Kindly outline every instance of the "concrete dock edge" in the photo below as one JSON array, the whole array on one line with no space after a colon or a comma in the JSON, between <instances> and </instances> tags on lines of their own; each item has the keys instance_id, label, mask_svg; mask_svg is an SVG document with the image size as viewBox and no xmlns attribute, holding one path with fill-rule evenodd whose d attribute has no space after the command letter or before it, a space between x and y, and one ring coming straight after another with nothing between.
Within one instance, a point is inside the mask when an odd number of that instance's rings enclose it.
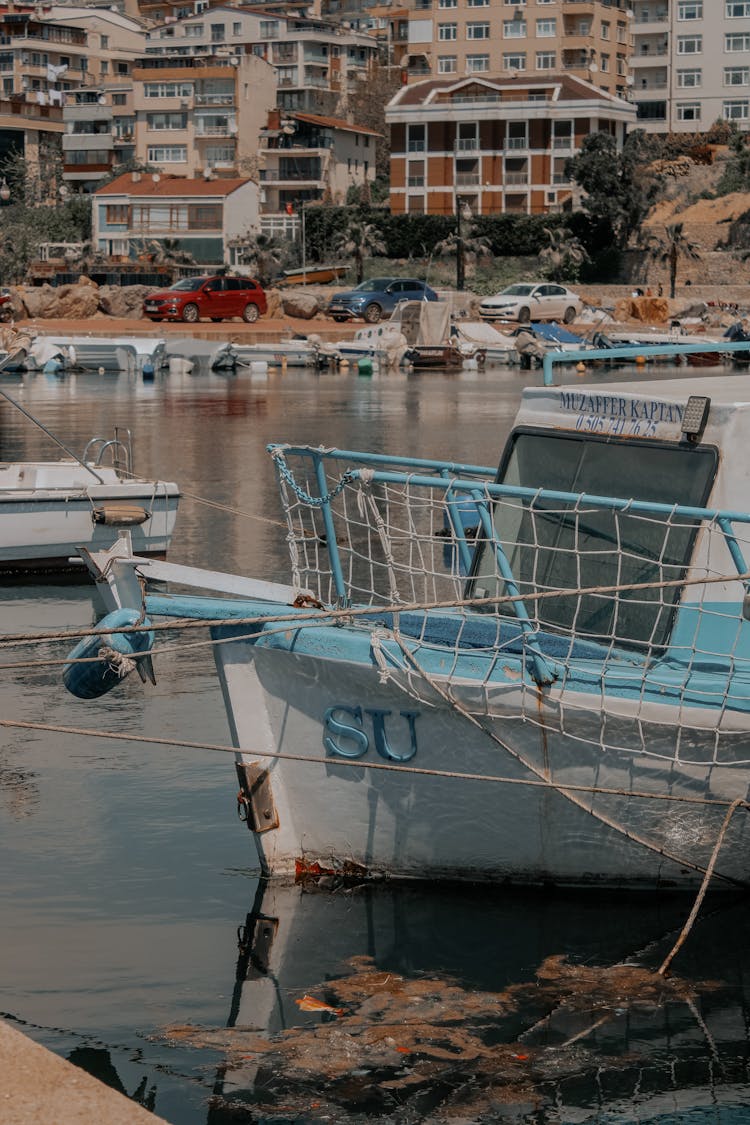
<instances>
[{"instance_id":1,"label":"concrete dock edge","mask_svg":"<svg viewBox=\"0 0 750 1125\"><path fill-rule=\"evenodd\" d=\"M102 1125L166 1125L163 1119L153 1114L11 1027L7 1022L0 1020L0 1120L3 1125L40 1125L43 1121L60 1125Z\"/></svg>"}]
</instances>

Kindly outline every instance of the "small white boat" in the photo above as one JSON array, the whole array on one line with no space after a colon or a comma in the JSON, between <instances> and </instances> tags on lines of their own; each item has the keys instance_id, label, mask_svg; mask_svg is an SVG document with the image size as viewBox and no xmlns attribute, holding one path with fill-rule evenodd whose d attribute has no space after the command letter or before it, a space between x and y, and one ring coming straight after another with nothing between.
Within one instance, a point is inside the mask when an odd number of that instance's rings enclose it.
<instances>
[{"instance_id":1,"label":"small white boat","mask_svg":"<svg viewBox=\"0 0 750 1125\"><path fill-rule=\"evenodd\" d=\"M0 462L0 574L26 576L35 573L77 573L83 578L87 574L79 551L83 547L93 551L109 547L125 527L130 531L132 543L148 557L164 558L174 529L180 491L174 482L143 479L132 474L132 451L129 432L122 436L116 431L113 439L93 438L80 458L27 462Z\"/></svg>"},{"instance_id":2,"label":"small white boat","mask_svg":"<svg viewBox=\"0 0 750 1125\"><path fill-rule=\"evenodd\" d=\"M317 338L304 339L266 343L247 344L231 343L227 345L218 352L212 366L212 370L244 368L252 368L253 364L264 363L270 366L279 367L326 368L335 356L335 349L326 349Z\"/></svg>"},{"instance_id":3,"label":"small white boat","mask_svg":"<svg viewBox=\"0 0 750 1125\"><path fill-rule=\"evenodd\" d=\"M128 371L146 374L160 370L166 363L165 340L151 337L137 337L58 336L39 334L33 339L26 362L27 370L47 369L57 360L59 370Z\"/></svg>"}]
</instances>

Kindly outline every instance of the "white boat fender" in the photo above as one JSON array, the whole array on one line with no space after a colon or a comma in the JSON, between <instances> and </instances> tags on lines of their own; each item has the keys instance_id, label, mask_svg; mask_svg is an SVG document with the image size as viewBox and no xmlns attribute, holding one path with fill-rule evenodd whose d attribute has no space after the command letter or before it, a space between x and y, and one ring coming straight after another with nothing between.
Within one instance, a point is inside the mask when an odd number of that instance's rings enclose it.
<instances>
[{"instance_id":1,"label":"white boat fender","mask_svg":"<svg viewBox=\"0 0 750 1125\"><path fill-rule=\"evenodd\" d=\"M151 660L146 654L153 647L154 637L149 620L133 609L119 609L109 614L97 624L100 629L120 628L142 624L148 628L137 632L120 632L84 637L70 652L63 670L63 682L68 691L78 698L85 699L97 698L111 690L143 661Z\"/></svg>"},{"instance_id":2,"label":"white boat fender","mask_svg":"<svg viewBox=\"0 0 750 1125\"><path fill-rule=\"evenodd\" d=\"M151 515L149 511L137 505L112 503L93 508L92 513L92 523L115 527L124 527L139 526L148 520Z\"/></svg>"}]
</instances>

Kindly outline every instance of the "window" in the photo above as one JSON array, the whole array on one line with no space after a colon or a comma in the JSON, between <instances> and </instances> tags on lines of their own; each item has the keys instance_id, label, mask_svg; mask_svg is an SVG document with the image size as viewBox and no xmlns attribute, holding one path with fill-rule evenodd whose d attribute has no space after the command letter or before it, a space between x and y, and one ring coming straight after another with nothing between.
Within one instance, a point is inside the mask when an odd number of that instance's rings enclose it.
<instances>
[{"instance_id":1,"label":"window","mask_svg":"<svg viewBox=\"0 0 750 1125\"><path fill-rule=\"evenodd\" d=\"M487 54L474 54L466 56L466 67L467 73L489 72L489 68L490 56Z\"/></svg>"},{"instance_id":2,"label":"window","mask_svg":"<svg viewBox=\"0 0 750 1125\"><path fill-rule=\"evenodd\" d=\"M526 69L526 53L503 53L503 70L510 71L522 71Z\"/></svg>"},{"instance_id":3,"label":"window","mask_svg":"<svg viewBox=\"0 0 750 1125\"><path fill-rule=\"evenodd\" d=\"M702 86L702 71L699 69L685 69L677 71L677 84L678 88L696 88Z\"/></svg>"},{"instance_id":4,"label":"window","mask_svg":"<svg viewBox=\"0 0 750 1125\"><path fill-rule=\"evenodd\" d=\"M700 121L701 115L701 106L699 102L691 103L677 103L676 108L678 121L690 121L695 122Z\"/></svg>"},{"instance_id":5,"label":"window","mask_svg":"<svg viewBox=\"0 0 750 1125\"><path fill-rule=\"evenodd\" d=\"M279 32L279 25L277 20L260 20L260 34L261 38L274 38L278 36Z\"/></svg>"},{"instance_id":6,"label":"window","mask_svg":"<svg viewBox=\"0 0 750 1125\"><path fill-rule=\"evenodd\" d=\"M185 25L185 34L186 38L199 38L203 36L204 32L204 25L202 24L189 24Z\"/></svg>"},{"instance_id":7,"label":"window","mask_svg":"<svg viewBox=\"0 0 750 1125\"><path fill-rule=\"evenodd\" d=\"M144 96L147 98L188 98L192 96L193 88L191 83L173 82L162 82L158 83L144 83Z\"/></svg>"},{"instance_id":8,"label":"window","mask_svg":"<svg viewBox=\"0 0 750 1125\"><path fill-rule=\"evenodd\" d=\"M212 42L224 42L226 35L225 24L210 24L210 34Z\"/></svg>"},{"instance_id":9,"label":"window","mask_svg":"<svg viewBox=\"0 0 750 1125\"><path fill-rule=\"evenodd\" d=\"M682 55L702 53L702 35L694 36L678 36L677 41L677 54Z\"/></svg>"},{"instance_id":10,"label":"window","mask_svg":"<svg viewBox=\"0 0 750 1125\"><path fill-rule=\"evenodd\" d=\"M521 19L515 19L513 20L507 20L503 22L503 34L505 38L522 38L527 36L527 25L525 21Z\"/></svg>"},{"instance_id":11,"label":"window","mask_svg":"<svg viewBox=\"0 0 750 1125\"><path fill-rule=\"evenodd\" d=\"M519 589L532 592L553 588L580 588L662 581L666 563L670 576L679 580L689 565L698 529L697 524L677 526L606 510L591 511L583 518L575 504L552 504L525 499L514 506L499 504L493 514L499 543L509 544L508 563ZM624 438L614 443L586 435L543 434L527 429L514 433L499 474L500 483L581 493L592 492L608 496L618 491L637 500L698 506L704 505L716 472L717 453L709 448L650 443ZM661 597L650 599L626 593L612 595L605 604L597 593L535 601L535 615L544 627L569 628L598 637L612 636L651 651L668 642L679 594L677 588L660 591ZM467 591L469 598L508 593L490 543L478 546L474 567L475 579ZM670 498L669 487L677 482L678 495ZM580 550L580 538L584 537L588 550ZM512 614L508 607L500 607L501 614ZM610 550L616 541L621 552Z\"/></svg>"},{"instance_id":12,"label":"window","mask_svg":"<svg viewBox=\"0 0 750 1125\"><path fill-rule=\"evenodd\" d=\"M153 131L184 129L187 127L187 114L179 112L160 112L152 113L150 112L146 114L146 126L148 130Z\"/></svg>"},{"instance_id":13,"label":"window","mask_svg":"<svg viewBox=\"0 0 750 1125\"><path fill-rule=\"evenodd\" d=\"M725 37L725 52L729 53L736 52L745 52L750 51L750 34L727 34Z\"/></svg>"},{"instance_id":14,"label":"window","mask_svg":"<svg viewBox=\"0 0 750 1125\"><path fill-rule=\"evenodd\" d=\"M438 0L438 8L442 9L453 8L457 8L457 0Z\"/></svg>"},{"instance_id":15,"label":"window","mask_svg":"<svg viewBox=\"0 0 750 1125\"><path fill-rule=\"evenodd\" d=\"M163 146L165 145L155 146L149 145L147 151L147 159L149 163L161 164L164 163L183 163L187 162L187 146L183 145Z\"/></svg>"},{"instance_id":16,"label":"window","mask_svg":"<svg viewBox=\"0 0 750 1125\"><path fill-rule=\"evenodd\" d=\"M489 22L469 22L467 25L467 39L472 40L489 39L490 35L490 26Z\"/></svg>"},{"instance_id":17,"label":"window","mask_svg":"<svg viewBox=\"0 0 750 1125\"><path fill-rule=\"evenodd\" d=\"M104 59L100 61L100 75L104 76L109 74L109 61Z\"/></svg>"},{"instance_id":18,"label":"window","mask_svg":"<svg viewBox=\"0 0 750 1125\"><path fill-rule=\"evenodd\" d=\"M725 12L727 18L737 18L750 17L750 0L727 0Z\"/></svg>"},{"instance_id":19,"label":"window","mask_svg":"<svg viewBox=\"0 0 750 1125\"><path fill-rule=\"evenodd\" d=\"M604 40L608 40L610 37L610 24L603 21L601 25L601 38Z\"/></svg>"},{"instance_id":20,"label":"window","mask_svg":"<svg viewBox=\"0 0 750 1125\"><path fill-rule=\"evenodd\" d=\"M536 33L538 38L547 37L556 37L556 19L538 19L536 22Z\"/></svg>"},{"instance_id":21,"label":"window","mask_svg":"<svg viewBox=\"0 0 750 1125\"><path fill-rule=\"evenodd\" d=\"M410 152L421 152L425 151L426 127L424 124L411 124L407 126L407 150Z\"/></svg>"},{"instance_id":22,"label":"window","mask_svg":"<svg viewBox=\"0 0 750 1125\"><path fill-rule=\"evenodd\" d=\"M108 49L109 45L109 36L105 35L100 35L100 44L102 49Z\"/></svg>"},{"instance_id":23,"label":"window","mask_svg":"<svg viewBox=\"0 0 750 1125\"><path fill-rule=\"evenodd\" d=\"M438 39L441 41L453 41L457 39L457 23L440 23L438 26Z\"/></svg>"},{"instance_id":24,"label":"window","mask_svg":"<svg viewBox=\"0 0 750 1125\"><path fill-rule=\"evenodd\" d=\"M457 56L453 55L444 55L442 56L438 56L438 73L443 74L456 73L457 69Z\"/></svg>"},{"instance_id":25,"label":"window","mask_svg":"<svg viewBox=\"0 0 750 1125\"><path fill-rule=\"evenodd\" d=\"M506 141L506 148L511 149L523 149L528 147L527 133L526 131L527 127L525 122L512 122L508 122Z\"/></svg>"},{"instance_id":26,"label":"window","mask_svg":"<svg viewBox=\"0 0 750 1125\"><path fill-rule=\"evenodd\" d=\"M724 86L745 86L750 85L750 67L744 66L740 67L732 67L724 68Z\"/></svg>"},{"instance_id":27,"label":"window","mask_svg":"<svg viewBox=\"0 0 750 1125\"><path fill-rule=\"evenodd\" d=\"M547 52L536 52L536 71L547 70L554 70L556 67L556 52L552 51Z\"/></svg>"},{"instance_id":28,"label":"window","mask_svg":"<svg viewBox=\"0 0 750 1125\"><path fill-rule=\"evenodd\" d=\"M723 116L725 120L736 121L746 121L750 115L750 103L746 100L741 101L728 101L723 103Z\"/></svg>"},{"instance_id":29,"label":"window","mask_svg":"<svg viewBox=\"0 0 750 1125\"><path fill-rule=\"evenodd\" d=\"M489 0L467 0L467 7L471 8L474 7L482 7L489 6Z\"/></svg>"},{"instance_id":30,"label":"window","mask_svg":"<svg viewBox=\"0 0 750 1125\"><path fill-rule=\"evenodd\" d=\"M107 225L120 224L127 224L129 220L130 212L129 206L125 204L119 204L115 205L106 205L104 209L105 211L105 221Z\"/></svg>"},{"instance_id":31,"label":"window","mask_svg":"<svg viewBox=\"0 0 750 1125\"><path fill-rule=\"evenodd\" d=\"M460 122L458 125L456 144L457 151L472 151L477 149L479 144L478 133L478 124L475 122Z\"/></svg>"},{"instance_id":32,"label":"window","mask_svg":"<svg viewBox=\"0 0 750 1125\"><path fill-rule=\"evenodd\" d=\"M412 160L408 162L407 181L407 187L424 187L425 165L424 160Z\"/></svg>"},{"instance_id":33,"label":"window","mask_svg":"<svg viewBox=\"0 0 750 1125\"><path fill-rule=\"evenodd\" d=\"M242 33L242 22L233 22L232 27L232 36L240 36Z\"/></svg>"},{"instance_id":34,"label":"window","mask_svg":"<svg viewBox=\"0 0 750 1125\"><path fill-rule=\"evenodd\" d=\"M188 225L190 229L221 229L222 223L222 208L220 204L197 204L188 206Z\"/></svg>"},{"instance_id":35,"label":"window","mask_svg":"<svg viewBox=\"0 0 750 1125\"><path fill-rule=\"evenodd\" d=\"M702 0L680 0L677 9L677 15L678 21L694 20L703 18L703 5Z\"/></svg>"},{"instance_id":36,"label":"window","mask_svg":"<svg viewBox=\"0 0 750 1125\"><path fill-rule=\"evenodd\" d=\"M112 102L113 106L125 106L127 103L127 95L123 93L112 93Z\"/></svg>"}]
</instances>

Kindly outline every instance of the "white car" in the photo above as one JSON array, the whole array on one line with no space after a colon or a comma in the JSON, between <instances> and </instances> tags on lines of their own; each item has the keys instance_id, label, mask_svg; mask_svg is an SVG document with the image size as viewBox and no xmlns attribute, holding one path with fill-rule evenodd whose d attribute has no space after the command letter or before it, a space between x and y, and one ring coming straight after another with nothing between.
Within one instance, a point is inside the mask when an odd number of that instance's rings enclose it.
<instances>
[{"instance_id":1,"label":"white car","mask_svg":"<svg viewBox=\"0 0 750 1125\"><path fill-rule=\"evenodd\" d=\"M500 293L481 302L479 312L483 320L517 321L522 324L534 321L551 320L562 320L566 325L575 320L583 306L583 302L577 294L562 286L547 282L538 283L520 283L509 286Z\"/></svg>"}]
</instances>

